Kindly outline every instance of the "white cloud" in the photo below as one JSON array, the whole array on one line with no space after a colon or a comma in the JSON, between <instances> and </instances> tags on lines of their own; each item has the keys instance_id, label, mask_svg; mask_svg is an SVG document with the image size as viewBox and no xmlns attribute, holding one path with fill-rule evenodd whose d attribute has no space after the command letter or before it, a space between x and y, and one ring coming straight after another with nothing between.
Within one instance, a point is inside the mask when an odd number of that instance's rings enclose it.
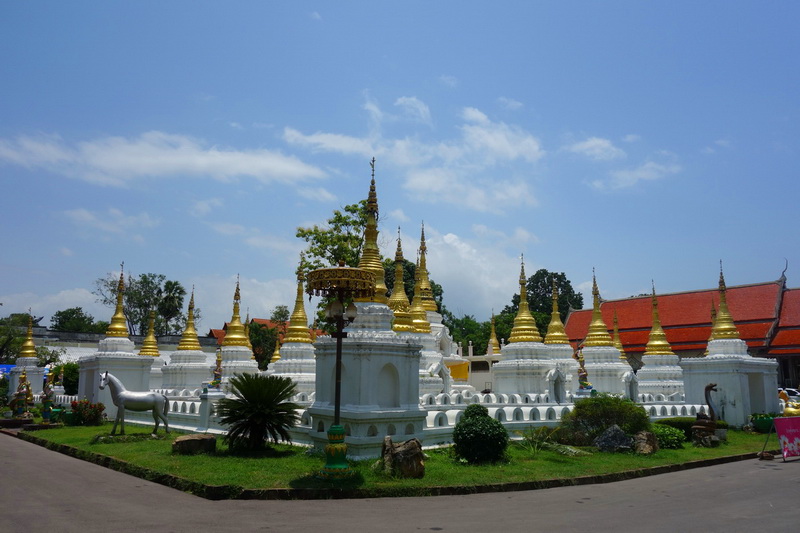
<instances>
[{"instance_id":1,"label":"white cloud","mask_svg":"<svg viewBox=\"0 0 800 533\"><path fill-rule=\"evenodd\" d=\"M300 252L304 247L301 243L294 240L289 241L283 238L272 235L266 235L260 234L254 228L249 236L244 239L245 244L253 248L285 253L291 256L298 256Z\"/></svg>"},{"instance_id":2,"label":"white cloud","mask_svg":"<svg viewBox=\"0 0 800 533\"><path fill-rule=\"evenodd\" d=\"M59 249L59 253L65 257L69 257L74 255L74 251L66 247L60 247Z\"/></svg>"},{"instance_id":3,"label":"white cloud","mask_svg":"<svg viewBox=\"0 0 800 533\"><path fill-rule=\"evenodd\" d=\"M364 139L338 134L323 133L319 132L312 134L306 135L292 128L287 127L284 130L283 138L287 143L292 144L310 147L315 151L322 151L369 156L375 153L376 151L371 142Z\"/></svg>"},{"instance_id":4,"label":"white cloud","mask_svg":"<svg viewBox=\"0 0 800 533\"><path fill-rule=\"evenodd\" d=\"M610 140L596 137L591 137L583 141L567 146L566 150L588 157L595 160L610 160L623 158L627 155L624 151L614 146Z\"/></svg>"},{"instance_id":5,"label":"white cloud","mask_svg":"<svg viewBox=\"0 0 800 533\"><path fill-rule=\"evenodd\" d=\"M444 74L439 77L439 82L448 87L453 88L457 87L459 84L459 80L455 76L449 75L444 75Z\"/></svg>"},{"instance_id":6,"label":"white cloud","mask_svg":"<svg viewBox=\"0 0 800 533\"><path fill-rule=\"evenodd\" d=\"M270 150L240 150L219 148L187 136L152 131L142 134L138 138L108 137L68 145L58 137L18 137L14 140L0 139L0 161L31 168L42 168L54 173L79 178L93 183L120 186L128 182L145 178L186 177L205 177L225 181L240 177L254 178L266 183L277 182L292 184L300 180L325 178L325 172L294 157Z\"/></svg>"},{"instance_id":7,"label":"white cloud","mask_svg":"<svg viewBox=\"0 0 800 533\"><path fill-rule=\"evenodd\" d=\"M428 125L432 125L430 111L427 105L415 97L400 97L395 101L394 105L401 108L405 115L418 122Z\"/></svg>"},{"instance_id":8,"label":"white cloud","mask_svg":"<svg viewBox=\"0 0 800 533\"><path fill-rule=\"evenodd\" d=\"M81 307L86 313L90 314L97 320L109 320L113 314L113 309L108 308L96 302L96 296L86 289L82 288L61 290L57 293L43 295L30 292L0 295L0 299L3 303L3 309L4 313L27 312L29 307L35 316L44 316L41 325L49 326L51 317L55 312L73 307Z\"/></svg>"},{"instance_id":9,"label":"white cloud","mask_svg":"<svg viewBox=\"0 0 800 533\"><path fill-rule=\"evenodd\" d=\"M104 212L93 212L83 208L64 211L64 215L75 224L78 226L90 229L99 230L106 233L119 235L127 233L131 230L146 229L156 228L160 222L145 212L135 215L127 215L117 208L110 208ZM141 239L140 235L134 237Z\"/></svg>"},{"instance_id":10,"label":"white cloud","mask_svg":"<svg viewBox=\"0 0 800 533\"><path fill-rule=\"evenodd\" d=\"M629 134L624 136L622 140L627 143L632 143L637 142L641 139L640 135L636 134Z\"/></svg>"},{"instance_id":11,"label":"white cloud","mask_svg":"<svg viewBox=\"0 0 800 533\"><path fill-rule=\"evenodd\" d=\"M678 164L661 164L650 161L639 166L633 169L615 171L611 173L611 179L607 181L597 180L592 182L592 186L598 189L603 189L607 188L616 189L630 187L635 185L641 181L648 181L657 180L673 174L679 173L682 169Z\"/></svg>"},{"instance_id":12,"label":"white cloud","mask_svg":"<svg viewBox=\"0 0 800 533\"><path fill-rule=\"evenodd\" d=\"M214 223L210 225L214 231L220 234L230 236L241 235L245 233L246 231L245 227L238 224L230 223Z\"/></svg>"},{"instance_id":13,"label":"white cloud","mask_svg":"<svg viewBox=\"0 0 800 533\"><path fill-rule=\"evenodd\" d=\"M299 195L305 198L312 200L323 202L331 202L336 201L337 197L324 188L314 188L302 187L297 191Z\"/></svg>"},{"instance_id":14,"label":"white cloud","mask_svg":"<svg viewBox=\"0 0 800 533\"><path fill-rule=\"evenodd\" d=\"M409 217L405 214L403 210L398 208L392 211L388 214L388 219L396 221L400 223L410 221Z\"/></svg>"},{"instance_id":15,"label":"white cloud","mask_svg":"<svg viewBox=\"0 0 800 533\"><path fill-rule=\"evenodd\" d=\"M522 103L516 100L510 98L504 97L499 97L497 101L504 108L508 110L515 110L519 109L524 106Z\"/></svg>"},{"instance_id":16,"label":"white cloud","mask_svg":"<svg viewBox=\"0 0 800 533\"><path fill-rule=\"evenodd\" d=\"M729 148L731 144L729 140L725 139L718 139L713 142L713 146L708 146L702 149L702 153L707 154L715 154L718 148Z\"/></svg>"},{"instance_id":17,"label":"white cloud","mask_svg":"<svg viewBox=\"0 0 800 533\"><path fill-rule=\"evenodd\" d=\"M241 124L237 122L233 121L228 123L230 128L235 129L242 130L243 128Z\"/></svg>"},{"instance_id":18,"label":"white cloud","mask_svg":"<svg viewBox=\"0 0 800 533\"><path fill-rule=\"evenodd\" d=\"M319 12L315 11L310 13L310 17L314 20L322 20L322 17Z\"/></svg>"},{"instance_id":19,"label":"white cloud","mask_svg":"<svg viewBox=\"0 0 800 533\"><path fill-rule=\"evenodd\" d=\"M190 212L193 216L200 217L204 216L211 212L214 209L222 206L223 205L222 201L216 198L210 198L212 199L201 200L194 203L190 209Z\"/></svg>"},{"instance_id":20,"label":"white cloud","mask_svg":"<svg viewBox=\"0 0 800 533\"><path fill-rule=\"evenodd\" d=\"M529 176L530 169L524 168L512 173L507 167L497 171L498 166L534 163L546 155L538 139L518 126L492 120L477 108L468 107L461 110L460 115L464 122L460 127L460 137L427 144L417 138L384 139L378 130L367 138L361 138L322 132L306 135L292 128L285 128L284 139L290 144L307 147L311 149L367 157L375 156L399 170L405 177L404 188L417 198L430 202L456 203L480 211L501 212L504 208L522 205L535 205L535 200L527 182L521 177L496 178L496 171L508 176ZM384 117L376 102L370 100L367 104L374 109L373 117Z\"/></svg>"}]
</instances>

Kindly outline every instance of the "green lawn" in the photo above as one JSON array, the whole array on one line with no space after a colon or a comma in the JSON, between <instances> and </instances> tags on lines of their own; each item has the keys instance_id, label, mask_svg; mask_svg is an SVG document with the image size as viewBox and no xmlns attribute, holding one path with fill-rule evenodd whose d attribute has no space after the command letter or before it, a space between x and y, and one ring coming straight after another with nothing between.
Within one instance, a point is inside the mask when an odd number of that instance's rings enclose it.
<instances>
[{"instance_id":1,"label":"green lawn","mask_svg":"<svg viewBox=\"0 0 800 533\"><path fill-rule=\"evenodd\" d=\"M509 462L492 465L474 466L460 464L454 461L448 449L428 451L425 478L416 480L396 479L372 472L370 466L374 461L353 462L358 475L350 481L332 483L318 480L312 476L325 462L320 454L308 454L306 448L278 445L270 452L255 456L230 455L219 439L217 455L180 456L172 453L171 444L175 434L164 440L147 439L128 442L92 443L93 437L110 433L110 423L103 427L68 427L30 432L31 436L104 456L112 457L160 473L169 474L207 485L228 485L251 489L292 488L323 488L332 487L373 489L382 494L425 494L430 487L458 486L463 487L502 483L519 483L607 474L761 451L766 439L764 435L729 430L727 443L712 449L694 448L688 443L683 450L662 450L651 456L641 456L630 454L594 453L590 456L568 457L544 450L535 457L514 443L509 447ZM130 426L127 434L145 436L149 430ZM772 434L766 449L778 449L777 437Z\"/></svg>"}]
</instances>

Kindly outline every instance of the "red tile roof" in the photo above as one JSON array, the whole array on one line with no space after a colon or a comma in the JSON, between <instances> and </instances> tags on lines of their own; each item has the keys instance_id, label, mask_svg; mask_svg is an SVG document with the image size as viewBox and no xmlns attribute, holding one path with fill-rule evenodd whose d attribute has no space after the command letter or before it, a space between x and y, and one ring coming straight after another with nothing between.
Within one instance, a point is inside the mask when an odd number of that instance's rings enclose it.
<instances>
[{"instance_id":1,"label":"red tile roof","mask_svg":"<svg viewBox=\"0 0 800 533\"><path fill-rule=\"evenodd\" d=\"M280 331L283 324L266 319L252 318L251 323L261 324L273 329L279 328L279 340L282 342L285 331ZM227 321L221 329L210 329L207 337L216 337L218 345L222 345L229 324ZM324 335L326 334L323 330L317 329L315 331L316 335ZM288 322L284 324L288 328Z\"/></svg>"},{"instance_id":2,"label":"red tile roof","mask_svg":"<svg viewBox=\"0 0 800 533\"><path fill-rule=\"evenodd\" d=\"M770 333L775 327L779 319L783 319L779 306L782 294L784 303L780 308L786 308L797 318L793 321L800 326L800 289L784 290L784 279L772 282L729 287L727 291L728 307L742 338L750 347L763 349L768 347ZM676 352L704 349L710 334L712 300L718 307L719 297L717 288L704 290L658 295L659 316L668 340ZM615 310L618 318L621 341L627 352L644 352L652 324L652 300L649 295L621 300L606 301L601 304L601 313L606 324L611 330ZM573 311L567 319L565 330L572 343L576 345L586 336L591 319L592 309ZM785 301L791 293L790 302Z\"/></svg>"}]
</instances>

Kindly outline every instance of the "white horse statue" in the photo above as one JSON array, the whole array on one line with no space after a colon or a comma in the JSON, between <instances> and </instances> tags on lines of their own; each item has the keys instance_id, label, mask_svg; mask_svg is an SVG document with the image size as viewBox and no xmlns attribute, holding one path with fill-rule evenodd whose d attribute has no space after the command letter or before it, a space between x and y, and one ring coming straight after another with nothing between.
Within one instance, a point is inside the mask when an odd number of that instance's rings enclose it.
<instances>
[{"instance_id":1,"label":"white horse statue","mask_svg":"<svg viewBox=\"0 0 800 533\"><path fill-rule=\"evenodd\" d=\"M152 434L156 435L159 425L159 419L163 421L166 433L169 433L167 415L169 407L169 403L165 395L153 392L136 392L126 390L120 380L106 371L101 378L99 389L103 390L108 384L111 394L113 403L117 408L117 413L111 435L115 435L118 423L120 424L120 435L124 435L124 418L125 408L134 411L146 411L152 409L155 426Z\"/></svg>"}]
</instances>

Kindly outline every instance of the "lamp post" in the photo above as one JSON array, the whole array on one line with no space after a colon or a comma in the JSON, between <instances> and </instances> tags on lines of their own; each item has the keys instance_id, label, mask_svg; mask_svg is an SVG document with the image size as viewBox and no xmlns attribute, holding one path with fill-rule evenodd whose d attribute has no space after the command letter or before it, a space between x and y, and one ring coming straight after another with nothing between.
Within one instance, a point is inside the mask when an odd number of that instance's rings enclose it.
<instances>
[{"instance_id":1,"label":"lamp post","mask_svg":"<svg viewBox=\"0 0 800 533\"><path fill-rule=\"evenodd\" d=\"M334 421L328 431L328 443L325 447L326 463L322 470L318 473L318 477L325 479L342 479L353 475L346 458L345 429L340 423L341 395L342 342L346 335L343 328L356 318L357 310L352 302L345 309L345 303L349 298L371 296L374 292L374 273L363 269L346 267L341 259L338 267L318 269L307 273L307 294L334 298L326 309L327 317L335 319L336 331L332 336L336 339L334 408Z\"/></svg>"}]
</instances>

